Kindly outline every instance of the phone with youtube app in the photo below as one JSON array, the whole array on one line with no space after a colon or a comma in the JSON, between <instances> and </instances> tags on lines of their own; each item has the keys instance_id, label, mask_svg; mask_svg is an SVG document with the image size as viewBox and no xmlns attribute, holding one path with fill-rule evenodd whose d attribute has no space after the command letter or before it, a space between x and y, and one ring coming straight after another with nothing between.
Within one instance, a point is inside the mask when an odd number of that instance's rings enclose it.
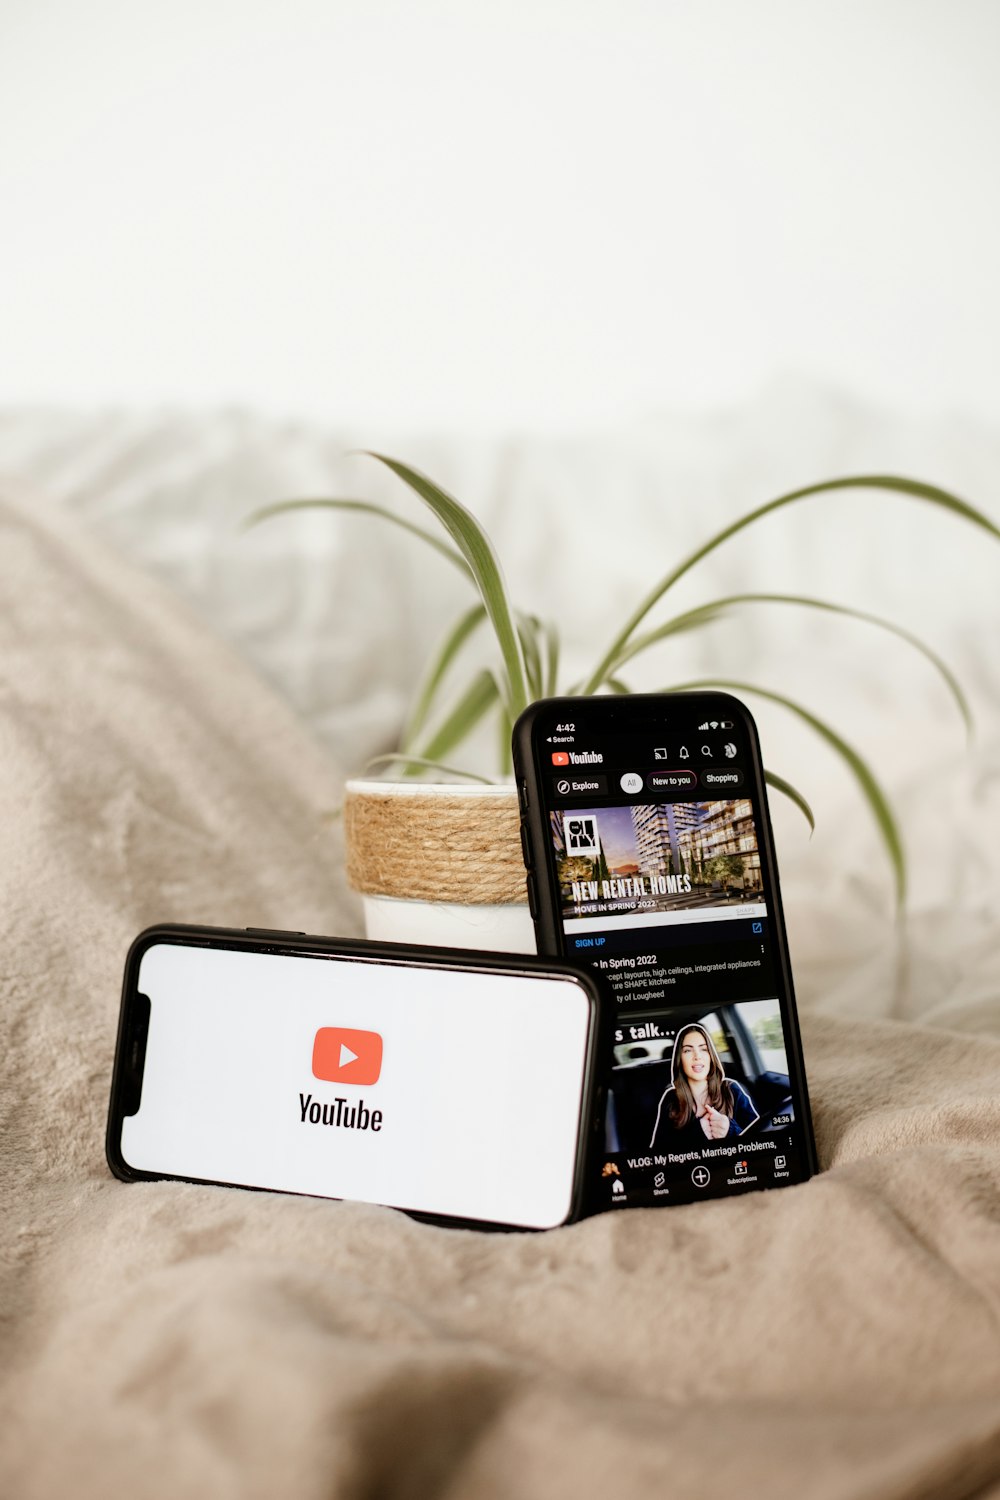
<instances>
[{"instance_id":1,"label":"phone with youtube app","mask_svg":"<svg viewBox=\"0 0 1000 1500\"><path fill-rule=\"evenodd\" d=\"M114 1174L125 1181L171 1178L384 1204L436 1222L483 1228L547 1229L579 1217L595 1152L603 1148L603 1068L610 1014L599 981L559 961L308 936L304 934L161 925L138 936L126 960L107 1132L107 1158Z\"/></svg>"},{"instance_id":2,"label":"phone with youtube app","mask_svg":"<svg viewBox=\"0 0 1000 1500\"><path fill-rule=\"evenodd\" d=\"M607 982L614 996L603 1154L590 1176L587 1201L593 1210L682 1203L801 1183L818 1169L759 741L752 717L740 700L721 692L552 699L536 702L517 720L513 740L529 898L539 952L587 964Z\"/></svg>"}]
</instances>

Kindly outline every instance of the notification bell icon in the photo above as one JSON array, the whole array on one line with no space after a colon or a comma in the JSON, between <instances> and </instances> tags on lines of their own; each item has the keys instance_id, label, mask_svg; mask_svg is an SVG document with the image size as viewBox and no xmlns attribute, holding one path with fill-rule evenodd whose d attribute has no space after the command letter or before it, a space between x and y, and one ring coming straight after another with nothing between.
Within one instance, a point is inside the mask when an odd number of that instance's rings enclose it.
<instances>
[{"instance_id":1,"label":"notification bell icon","mask_svg":"<svg viewBox=\"0 0 1000 1500\"><path fill-rule=\"evenodd\" d=\"M684 759L689 759L689 752L686 746L681 746L679 750L679 758Z\"/></svg>"}]
</instances>

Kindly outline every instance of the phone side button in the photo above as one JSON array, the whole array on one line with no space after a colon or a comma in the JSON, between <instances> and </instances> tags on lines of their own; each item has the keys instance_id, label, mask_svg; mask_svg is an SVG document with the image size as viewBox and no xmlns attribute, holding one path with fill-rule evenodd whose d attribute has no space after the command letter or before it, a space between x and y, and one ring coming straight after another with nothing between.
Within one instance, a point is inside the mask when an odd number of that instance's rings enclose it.
<instances>
[{"instance_id":1,"label":"phone side button","mask_svg":"<svg viewBox=\"0 0 1000 1500\"><path fill-rule=\"evenodd\" d=\"M529 799L526 779L520 778L517 783L520 808L522 813L527 813L529 806Z\"/></svg>"},{"instance_id":2,"label":"phone side button","mask_svg":"<svg viewBox=\"0 0 1000 1500\"><path fill-rule=\"evenodd\" d=\"M520 833L523 861L526 869L530 871L533 867L533 862L532 858L527 826L523 821L520 828Z\"/></svg>"},{"instance_id":3,"label":"phone side button","mask_svg":"<svg viewBox=\"0 0 1000 1500\"><path fill-rule=\"evenodd\" d=\"M266 928L258 927L246 927L244 930L249 934L255 935L277 937L304 936L308 935L304 931Z\"/></svg>"},{"instance_id":4,"label":"phone side button","mask_svg":"<svg viewBox=\"0 0 1000 1500\"><path fill-rule=\"evenodd\" d=\"M529 873L526 880L527 897L530 917L534 920L537 916L537 893L534 875Z\"/></svg>"}]
</instances>

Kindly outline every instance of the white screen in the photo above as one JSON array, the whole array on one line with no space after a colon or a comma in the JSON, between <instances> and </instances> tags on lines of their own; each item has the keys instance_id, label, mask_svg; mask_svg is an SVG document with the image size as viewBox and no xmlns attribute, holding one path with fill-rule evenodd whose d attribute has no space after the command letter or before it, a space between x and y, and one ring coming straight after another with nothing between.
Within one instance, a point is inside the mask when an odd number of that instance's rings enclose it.
<instances>
[{"instance_id":1,"label":"white screen","mask_svg":"<svg viewBox=\"0 0 1000 1500\"><path fill-rule=\"evenodd\" d=\"M542 1228L564 1222L571 1205L590 1014L588 996L573 979L458 970L159 943L141 958L137 989L152 1002L140 1110L122 1121L121 1152L127 1166L156 1173L379 1203L431 1213ZM326 1062L343 1068L344 1082L313 1076L314 1040L321 1027L378 1034L383 1041L380 1069L374 1040L326 1032ZM344 1120L354 1110L355 1126L311 1120L324 1109ZM345 1081L376 1072L377 1082Z\"/></svg>"}]
</instances>

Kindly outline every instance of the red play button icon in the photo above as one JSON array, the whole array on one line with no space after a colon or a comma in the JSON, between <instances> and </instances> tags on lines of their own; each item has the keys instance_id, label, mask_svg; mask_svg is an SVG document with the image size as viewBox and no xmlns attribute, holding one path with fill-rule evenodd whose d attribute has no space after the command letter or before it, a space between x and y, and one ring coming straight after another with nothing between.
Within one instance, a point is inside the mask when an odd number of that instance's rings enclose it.
<instances>
[{"instance_id":1,"label":"red play button icon","mask_svg":"<svg viewBox=\"0 0 1000 1500\"><path fill-rule=\"evenodd\" d=\"M317 1031L313 1047L312 1070L315 1077L325 1081L370 1086L379 1080L384 1042L380 1034L370 1031L337 1027L324 1027Z\"/></svg>"}]
</instances>

